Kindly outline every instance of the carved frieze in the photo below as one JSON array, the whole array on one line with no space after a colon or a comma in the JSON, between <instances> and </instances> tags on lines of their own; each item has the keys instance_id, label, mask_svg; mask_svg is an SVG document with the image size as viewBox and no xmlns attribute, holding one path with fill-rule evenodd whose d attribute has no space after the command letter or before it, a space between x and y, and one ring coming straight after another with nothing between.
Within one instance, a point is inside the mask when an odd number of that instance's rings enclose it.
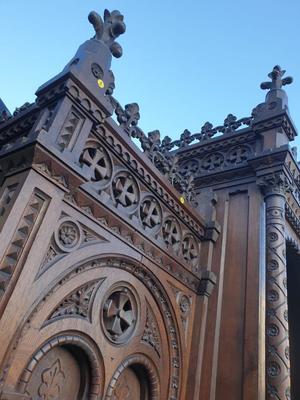
<instances>
[{"instance_id":1,"label":"carved frieze","mask_svg":"<svg viewBox=\"0 0 300 400\"><path fill-rule=\"evenodd\" d=\"M62 152L65 148L72 148L83 124L84 120L83 116L79 114L75 109L71 109L62 127L56 140L56 142Z\"/></svg>"},{"instance_id":2,"label":"carved frieze","mask_svg":"<svg viewBox=\"0 0 300 400\"><path fill-rule=\"evenodd\" d=\"M238 167L246 163L249 158L253 152L252 147L247 144L242 144L238 145L231 146L226 149L212 152L199 152L196 158L186 158L186 156L183 152L184 159L180 165L180 169L183 174L187 175L192 174L194 177L204 175L211 172L216 172L222 170L226 170L234 167Z\"/></svg>"},{"instance_id":3,"label":"carved frieze","mask_svg":"<svg viewBox=\"0 0 300 400\"><path fill-rule=\"evenodd\" d=\"M16 191L18 186L18 183L13 183L8 185L7 185L4 190L0 199L0 230L1 232L5 216L6 211L15 196Z\"/></svg>"}]
</instances>

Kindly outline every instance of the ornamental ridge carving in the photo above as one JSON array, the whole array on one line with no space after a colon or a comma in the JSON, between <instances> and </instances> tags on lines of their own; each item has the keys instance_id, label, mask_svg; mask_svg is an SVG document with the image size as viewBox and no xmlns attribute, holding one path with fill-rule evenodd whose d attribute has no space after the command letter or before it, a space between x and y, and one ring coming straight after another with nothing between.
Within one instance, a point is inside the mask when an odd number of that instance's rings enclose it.
<instances>
[{"instance_id":1,"label":"ornamental ridge carving","mask_svg":"<svg viewBox=\"0 0 300 400\"><path fill-rule=\"evenodd\" d=\"M0 200L0 230L2 230L2 225L4 217L4 215L6 211L13 199L17 189L18 185L18 183L14 183L9 185L5 188Z\"/></svg>"},{"instance_id":2,"label":"ornamental ridge carving","mask_svg":"<svg viewBox=\"0 0 300 400\"><path fill-rule=\"evenodd\" d=\"M3 258L1 261L0 274L0 299L5 291L9 283L10 279L13 274L19 259L23 251L26 244L30 237L46 200L46 199L37 193L33 193L24 211L16 230L11 241L11 243L7 249Z\"/></svg>"},{"instance_id":3,"label":"ornamental ridge carving","mask_svg":"<svg viewBox=\"0 0 300 400\"><path fill-rule=\"evenodd\" d=\"M56 141L61 151L62 151L67 148L71 148L74 145L75 141L79 134L84 121L83 117L77 112L75 112L72 108L65 122L64 123Z\"/></svg>"}]
</instances>

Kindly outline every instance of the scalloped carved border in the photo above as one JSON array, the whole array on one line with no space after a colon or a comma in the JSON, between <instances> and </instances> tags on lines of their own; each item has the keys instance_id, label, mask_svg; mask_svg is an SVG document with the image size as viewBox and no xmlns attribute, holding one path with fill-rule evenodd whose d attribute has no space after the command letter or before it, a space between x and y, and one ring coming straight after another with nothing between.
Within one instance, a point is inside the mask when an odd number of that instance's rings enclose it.
<instances>
[{"instance_id":1,"label":"scalloped carved border","mask_svg":"<svg viewBox=\"0 0 300 400\"><path fill-rule=\"evenodd\" d=\"M111 380L106 394L103 400L108 400L112 399L113 392L116 386L118 379L124 370L129 367L134 365L141 366L145 367L148 377L151 390L150 400L160 400L160 388L158 374L153 363L145 355L139 354L135 354L137 355L132 355L125 359L118 367L113 375Z\"/></svg>"}]
</instances>

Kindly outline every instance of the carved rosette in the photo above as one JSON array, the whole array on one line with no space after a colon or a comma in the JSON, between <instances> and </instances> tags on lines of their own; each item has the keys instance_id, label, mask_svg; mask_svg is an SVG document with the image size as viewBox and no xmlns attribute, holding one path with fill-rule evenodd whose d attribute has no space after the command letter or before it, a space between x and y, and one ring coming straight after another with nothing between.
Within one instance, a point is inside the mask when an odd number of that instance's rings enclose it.
<instances>
[{"instance_id":1,"label":"carved rosette","mask_svg":"<svg viewBox=\"0 0 300 400\"><path fill-rule=\"evenodd\" d=\"M71 220L67 217L61 220L61 223L58 228L55 232L54 237L55 235L55 241L58 248L64 252L71 252L75 250L80 246L82 238L82 230L79 224L75 220Z\"/></svg>"},{"instance_id":2,"label":"carved rosette","mask_svg":"<svg viewBox=\"0 0 300 400\"><path fill-rule=\"evenodd\" d=\"M266 314L266 399L290 400L290 376L288 311L287 288L286 254L285 231L285 219L284 215L285 205L285 194L289 187L289 184L283 176L278 174L265 177L259 183L262 187L265 196L266 208Z\"/></svg>"}]
</instances>

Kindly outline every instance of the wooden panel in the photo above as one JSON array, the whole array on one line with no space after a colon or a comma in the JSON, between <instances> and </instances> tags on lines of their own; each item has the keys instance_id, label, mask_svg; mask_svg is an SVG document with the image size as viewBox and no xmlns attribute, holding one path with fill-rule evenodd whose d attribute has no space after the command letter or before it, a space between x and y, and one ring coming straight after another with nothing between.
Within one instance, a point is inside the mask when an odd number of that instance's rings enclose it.
<instances>
[{"instance_id":1,"label":"wooden panel","mask_svg":"<svg viewBox=\"0 0 300 400\"><path fill-rule=\"evenodd\" d=\"M243 362L244 319L245 297L245 284L247 260L247 246L248 204L248 193L231 195L229 199L229 223L228 227L224 277L222 316L220 336L218 371L216 393L216 399L223 399L240 400L242 396Z\"/></svg>"}]
</instances>

